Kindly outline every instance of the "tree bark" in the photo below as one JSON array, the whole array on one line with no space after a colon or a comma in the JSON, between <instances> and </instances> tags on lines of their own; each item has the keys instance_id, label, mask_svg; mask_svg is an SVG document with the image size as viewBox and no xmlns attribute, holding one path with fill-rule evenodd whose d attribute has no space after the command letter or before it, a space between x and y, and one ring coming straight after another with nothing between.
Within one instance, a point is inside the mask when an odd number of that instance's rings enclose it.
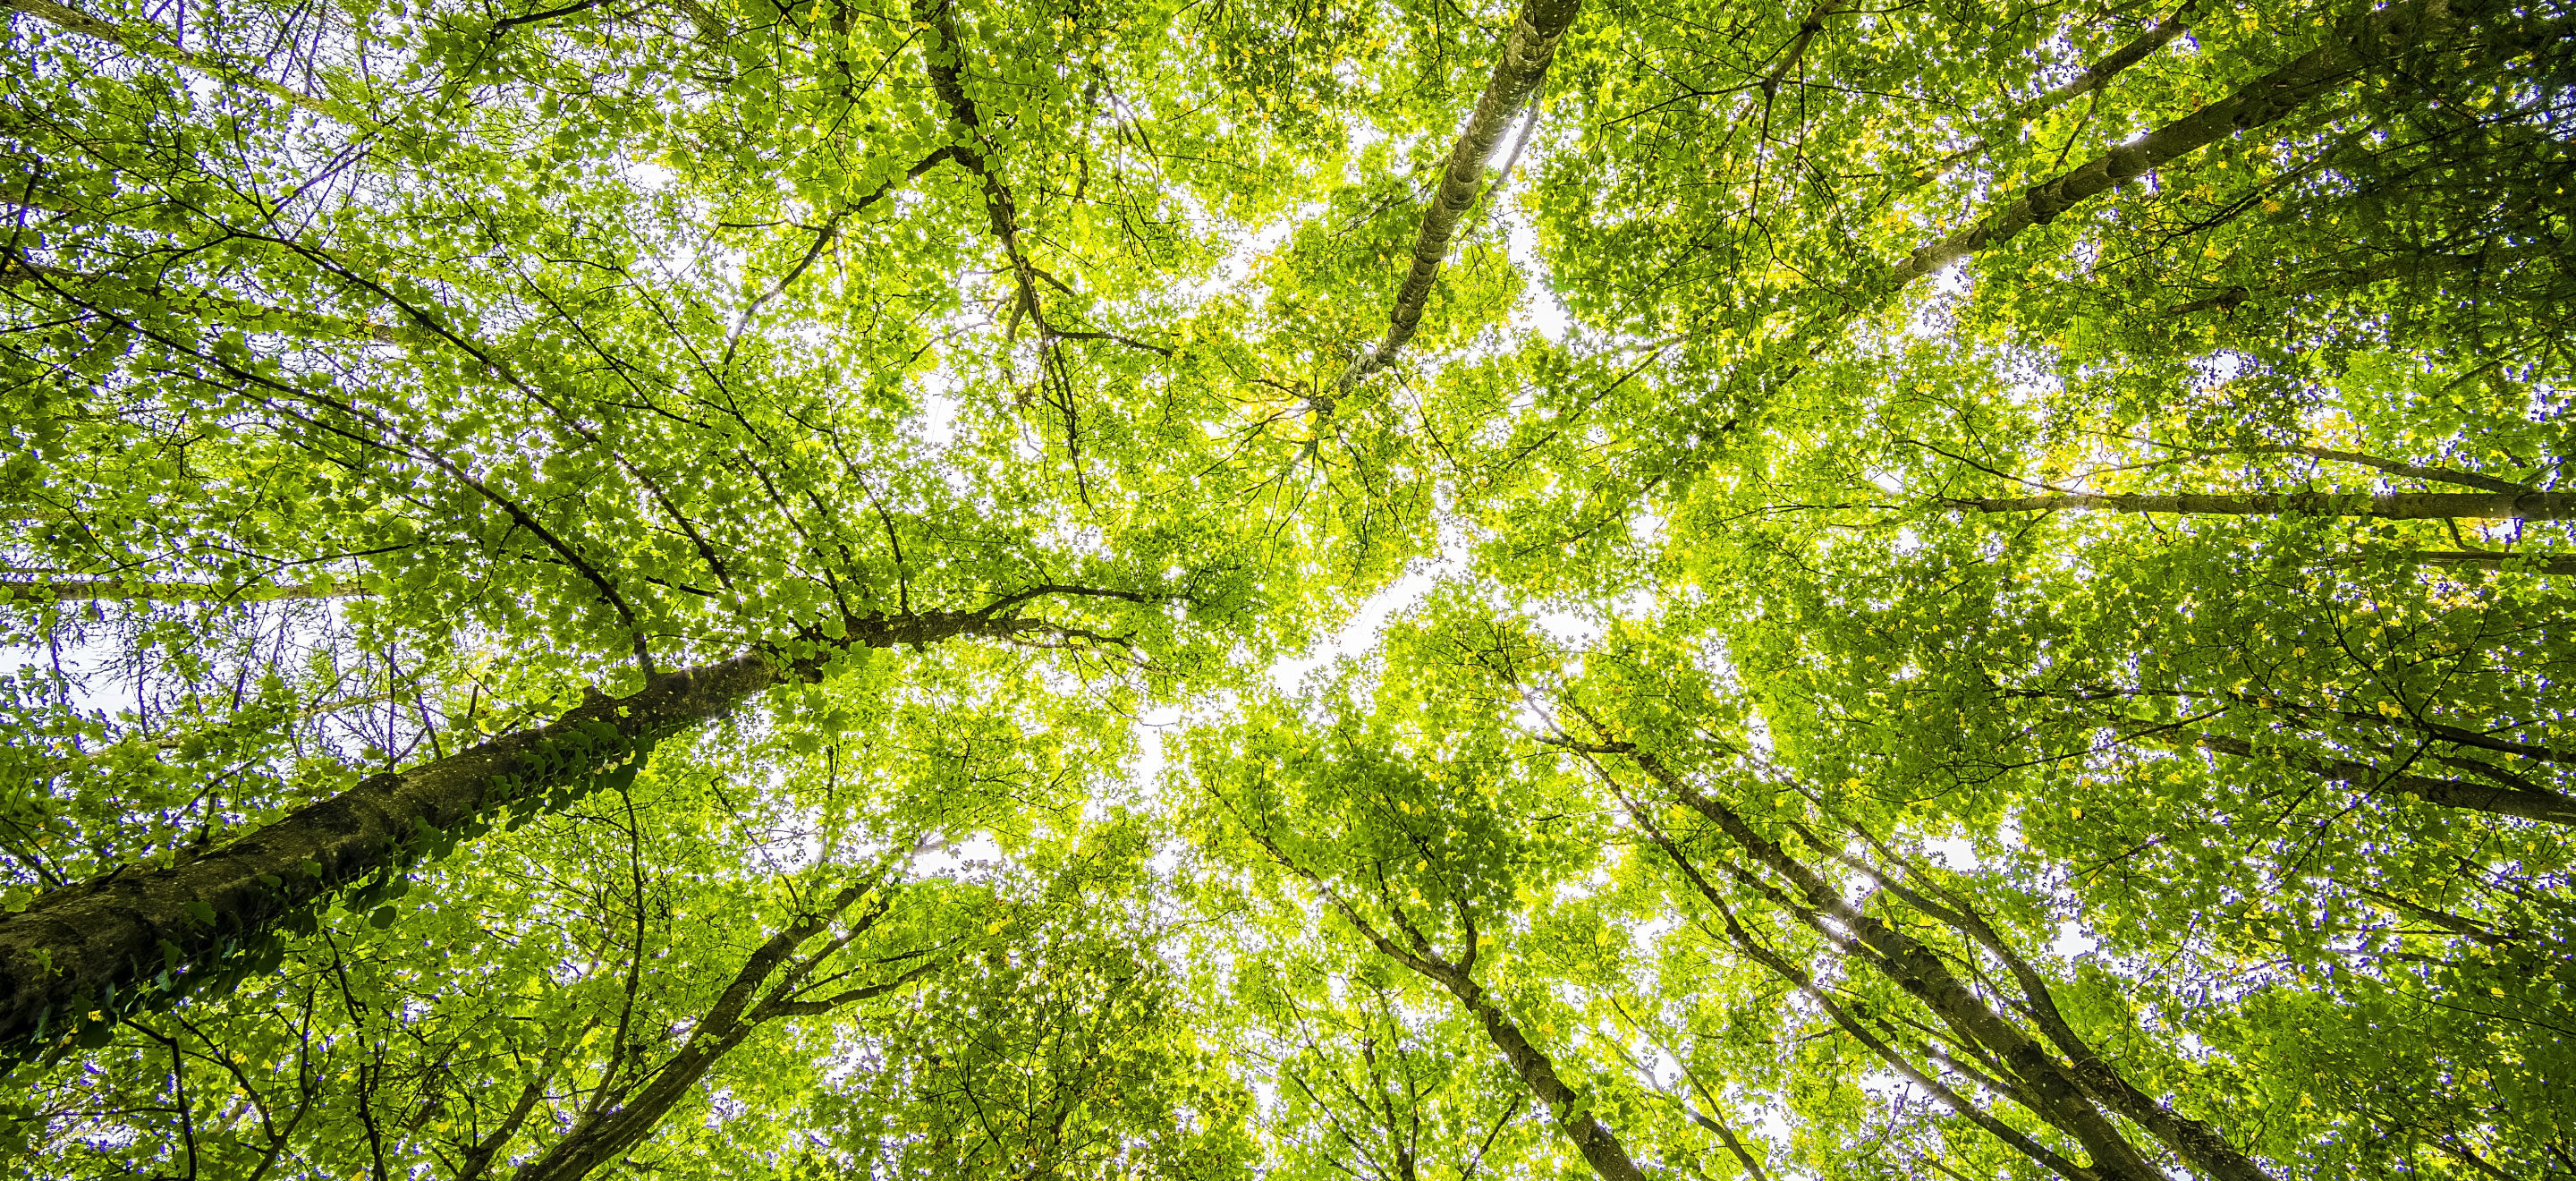
<instances>
[{"instance_id":1,"label":"tree bark","mask_svg":"<svg viewBox=\"0 0 2576 1181\"><path fill-rule=\"evenodd\" d=\"M628 1100L589 1114L561 1138L517 1171L514 1181L576 1181L642 1143L721 1058L742 1043L764 1023L783 1017L818 1015L893 991L944 964L931 960L882 983L850 989L825 999L805 1001L794 999L806 976L825 958L872 925L882 909L863 915L851 932L798 963L788 963L799 947L820 933L864 894L864 886L844 888L819 914L808 915L770 938L754 953L703 1019L695 1024L686 1044ZM754 997L783 964L787 972L765 998Z\"/></svg>"},{"instance_id":2,"label":"tree bark","mask_svg":"<svg viewBox=\"0 0 2576 1181\"><path fill-rule=\"evenodd\" d=\"M2160 1176L2101 1109L2106 1106L2134 1120L2203 1174L2226 1181L2270 1181L2268 1173L2205 1124L2178 1114L2134 1089L2063 1028L2047 1031L2071 1057L2064 1062L1961 979L1934 948L1848 903L1830 881L1753 827L1725 804L1699 791L1655 756L1626 742L1607 748L1627 756L1683 804L1702 816L1759 864L1789 883L1793 893L1769 891L1774 901L1807 909L1818 931L1842 930L1841 942L1940 1017L1957 1034L1984 1049L2021 1081L2013 1095L2033 1112L2084 1144L2096 1174L2144 1181ZM2026 974L2022 980L2029 1008L2054 1010L2042 982ZM1916 902L1927 915L1959 928L1960 920ZM1659 840L1668 855L1680 860L1678 847ZM1647 818L1632 802L1630 811L1643 823ZM1693 870L1694 883L1706 890L1705 881Z\"/></svg>"},{"instance_id":3,"label":"tree bark","mask_svg":"<svg viewBox=\"0 0 2576 1181\"><path fill-rule=\"evenodd\" d=\"M1335 397L1346 396L1364 380L1390 363L1416 333L1427 298L1462 218L1482 190L1487 163L1511 118L1530 103L1562 38L1579 11L1581 0L1526 0L1485 89L1449 157L1440 184L1420 226L1407 275L1390 312L1388 333L1374 348L1356 357L1338 381Z\"/></svg>"},{"instance_id":4,"label":"tree bark","mask_svg":"<svg viewBox=\"0 0 2576 1181\"><path fill-rule=\"evenodd\" d=\"M389 346L402 343L389 326L281 308L201 291L178 290L151 283L129 285L116 277L66 270L31 262L19 254L0 252L0 286L25 287L42 286L82 307L111 306L131 311L139 301L159 301L170 310L213 324L229 325L253 332L276 332L310 338L360 340Z\"/></svg>"},{"instance_id":5,"label":"tree bark","mask_svg":"<svg viewBox=\"0 0 2576 1181\"><path fill-rule=\"evenodd\" d=\"M514 1138L530 1114L544 1097L547 1085L552 1077L552 1062L523 1087L521 1094L497 1129L470 1146L464 1154L456 1171L454 1181L479 1181L499 1151Z\"/></svg>"},{"instance_id":6,"label":"tree bark","mask_svg":"<svg viewBox=\"0 0 2576 1181\"><path fill-rule=\"evenodd\" d=\"M1519 1028L1482 991L1481 987L1461 973L1454 979L1438 979L1476 1018L1523 1084L1547 1105L1558 1125L1602 1181L1644 1181L1644 1174L1614 1133L1581 1104L1581 1095L1563 1081L1551 1057L1530 1042Z\"/></svg>"},{"instance_id":7,"label":"tree bark","mask_svg":"<svg viewBox=\"0 0 2576 1181\"><path fill-rule=\"evenodd\" d=\"M2201 453L2213 455L2296 455L2315 459L2352 464L2400 477L2450 484L2517 496L2538 491L2526 485L2483 473L2405 463L2359 452L2308 445L2265 445L2247 447L2210 449Z\"/></svg>"},{"instance_id":8,"label":"tree bark","mask_svg":"<svg viewBox=\"0 0 2576 1181\"><path fill-rule=\"evenodd\" d=\"M2393 493L2257 493L2106 494L2073 493L2007 498L1945 498L1940 502L1949 507L1988 513L2069 510L2216 515L2296 515L2417 519L2576 520L2576 495L2551 491L2530 491L2518 493L2397 492Z\"/></svg>"},{"instance_id":9,"label":"tree bark","mask_svg":"<svg viewBox=\"0 0 2576 1181\"><path fill-rule=\"evenodd\" d=\"M169 602L253 602L363 597L372 593L356 582L334 582L312 587L261 585L227 586L209 583L144 581L109 578L76 578L72 579L24 580L0 579L0 602L13 599L52 602L141 600Z\"/></svg>"},{"instance_id":10,"label":"tree bark","mask_svg":"<svg viewBox=\"0 0 2576 1181\"><path fill-rule=\"evenodd\" d=\"M2564 576L2576 574L2576 557L2469 551L2418 551L2398 555L2402 560L2423 565L2454 566L2478 569L2501 570L2509 567L2536 573ZM2322 565L2362 565L2378 560L2372 556L2332 560Z\"/></svg>"},{"instance_id":11,"label":"tree bark","mask_svg":"<svg viewBox=\"0 0 2576 1181\"><path fill-rule=\"evenodd\" d=\"M2075 78L2012 109L2003 119L2017 134L2022 125L2056 107L2106 86L2114 76L2157 51L2185 30L2199 0L2185 0L2173 14L2138 37L2082 70ZM1991 146L1991 137L1980 140L1946 157L1912 178L1912 184L1918 186L1932 182L1960 163Z\"/></svg>"},{"instance_id":12,"label":"tree bark","mask_svg":"<svg viewBox=\"0 0 2576 1181\"><path fill-rule=\"evenodd\" d=\"M936 35L923 49L933 90L948 111L953 127L948 157L979 178L990 230L1011 263L1015 287L1015 307L1009 319L1015 326L1023 312L1037 320L1041 332L1047 328L1037 290L1038 274L1023 250L1019 235L1019 214L1013 194L999 174L978 109L964 88L961 66L964 47L951 18L950 0L912 0L910 11L915 23Z\"/></svg>"},{"instance_id":13,"label":"tree bark","mask_svg":"<svg viewBox=\"0 0 2576 1181\"><path fill-rule=\"evenodd\" d=\"M1558 1126L1603 1181L1645 1181L1645 1176L1616 1135L1584 1106L1581 1094L1565 1082L1553 1063L1485 993L1472 975L1477 939L1472 924L1465 924L1466 949L1455 962L1436 954L1409 923L1403 927L1415 945L1408 950L1367 919L1318 874L1289 858L1266 833L1238 815L1249 834L1280 863L1308 882L1381 953L1452 994L1481 1024L1520 1080L1546 1105ZM1461 903L1462 922L1469 914Z\"/></svg>"},{"instance_id":14,"label":"tree bark","mask_svg":"<svg viewBox=\"0 0 2576 1181\"><path fill-rule=\"evenodd\" d=\"M2234 736L2195 732L2184 740L2209 750L2240 757L2286 761L2333 782L2371 793L2395 791L2436 805L2551 824L2576 826L2576 798L2537 787L2527 788L2382 771L2374 765L2350 759L2288 751L2258 751L2251 742Z\"/></svg>"},{"instance_id":15,"label":"tree bark","mask_svg":"<svg viewBox=\"0 0 2576 1181\"><path fill-rule=\"evenodd\" d=\"M2362 68L2429 45L2455 25L2446 0L2405 0L2343 21L2314 49L2220 100L2126 144L2118 145L2058 178L2034 186L1973 225L1922 246L1880 278L1879 289L1887 293L1969 255L2005 243L2032 226L2044 226L2075 205L2223 138L2275 122L2313 99L2350 81ZM2508 35L2496 43L2508 49L2524 42Z\"/></svg>"},{"instance_id":16,"label":"tree bark","mask_svg":"<svg viewBox=\"0 0 2576 1181\"><path fill-rule=\"evenodd\" d=\"M2185 0L2176 10L2159 23L2105 57L2089 65L2073 78L2015 108L2007 118L2016 126L2064 104L2100 89L2118 74L2154 53L2186 30L2199 0Z\"/></svg>"},{"instance_id":17,"label":"tree bark","mask_svg":"<svg viewBox=\"0 0 2576 1181\"><path fill-rule=\"evenodd\" d=\"M593 699L544 726L507 735L407 770L372 775L339 796L296 810L258 830L166 868L106 875L47 892L22 912L0 916L0 1063L29 1058L140 1007L162 1007L197 985L249 969L251 958L278 946L281 924L361 879L394 875L425 846L508 804L542 808L549 791L582 785L638 758L659 738L717 717L783 680L819 677L821 658L785 665L757 651L716 664L657 674L630 697ZM1006 636L1046 626L1005 613L1023 595L977 612L936 612L857 621L839 649L917 646L963 636Z\"/></svg>"},{"instance_id":18,"label":"tree bark","mask_svg":"<svg viewBox=\"0 0 2576 1181\"><path fill-rule=\"evenodd\" d=\"M2476 283L2525 261L2556 256L2544 247L2487 246L2474 253L2422 251L2388 255L2369 263L2340 270L2318 269L2296 276L2258 292L2236 284L2208 296L2165 308L2164 315L2183 316L2210 310L2231 311L2250 300L2270 301L2344 292L2388 280L2415 281L2466 271Z\"/></svg>"}]
</instances>

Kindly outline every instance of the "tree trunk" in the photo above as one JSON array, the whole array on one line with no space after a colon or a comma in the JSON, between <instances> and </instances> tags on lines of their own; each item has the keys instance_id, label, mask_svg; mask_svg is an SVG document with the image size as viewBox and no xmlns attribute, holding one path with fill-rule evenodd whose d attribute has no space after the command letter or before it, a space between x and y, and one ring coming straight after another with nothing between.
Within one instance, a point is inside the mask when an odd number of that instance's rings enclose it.
<instances>
[{"instance_id":1,"label":"tree trunk","mask_svg":"<svg viewBox=\"0 0 2576 1181\"><path fill-rule=\"evenodd\" d=\"M819 658L787 667L754 652L725 662L655 675L633 696L595 699L541 727L509 734L404 771L377 774L333 798L301 808L245 836L167 868L135 872L120 870L42 894L23 912L0 916L0 1064L33 1056L141 1007L161 1007L209 979L236 978L280 945L280 925L361 879L394 875L431 842L453 839L472 822L506 805L543 808L554 789L581 788L618 767L631 767L661 737L720 716L780 681L820 676ZM840 648L891 648L971 635L1001 636L1044 625L986 611L940 612L858 621Z\"/></svg>"},{"instance_id":2,"label":"tree trunk","mask_svg":"<svg viewBox=\"0 0 2576 1181\"><path fill-rule=\"evenodd\" d=\"M1457 978L1440 980L1483 1025L1492 1044L1501 1052L1518 1077L1546 1105L1560 1127L1602 1181L1644 1181L1644 1175L1616 1135L1580 1103L1580 1095L1563 1081L1551 1058L1529 1041L1518 1027L1489 1000L1475 982L1461 974Z\"/></svg>"},{"instance_id":3,"label":"tree trunk","mask_svg":"<svg viewBox=\"0 0 2576 1181\"><path fill-rule=\"evenodd\" d=\"M1415 946L1408 951L1370 922L1321 876L1288 857L1269 836L1236 814L1248 833L1280 863L1311 884L1382 954L1448 991L1477 1019L1520 1080L1547 1105L1557 1124L1603 1181L1645 1181L1644 1175L1619 1139L1582 1104L1580 1093L1563 1081L1551 1058L1535 1046L1482 990L1472 977L1477 938L1462 903L1460 911L1466 949L1455 962L1435 954L1425 939L1407 925Z\"/></svg>"},{"instance_id":4,"label":"tree trunk","mask_svg":"<svg viewBox=\"0 0 2576 1181\"><path fill-rule=\"evenodd\" d=\"M362 597L371 594L356 582L334 582L315 587L306 587L250 584L236 587L209 583L144 581L109 578L76 578L72 579L24 580L0 579L0 601L18 600L48 602L140 600L170 602L222 602L226 603Z\"/></svg>"},{"instance_id":5,"label":"tree trunk","mask_svg":"<svg viewBox=\"0 0 2576 1181\"><path fill-rule=\"evenodd\" d=\"M2092 159L2069 173L2035 186L1971 226L1921 247L1881 278L1882 290L1891 291L1971 254L2007 242L2029 227L2043 226L2073 206L2220 139L2276 121L2316 97L2348 82L2365 66L2424 46L2453 24L2444 0L2406 0L2339 24L2317 48L2214 103Z\"/></svg>"},{"instance_id":6,"label":"tree trunk","mask_svg":"<svg viewBox=\"0 0 2576 1181\"><path fill-rule=\"evenodd\" d=\"M2497 783L2484 783L2382 771L2371 764L2355 760L2290 751L2259 751L2245 739L2209 733L2194 733L2180 739L2209 750L2240 757L2286 761L2331 781L2367 792L2399 792L2435 805L2551 824L2576 826L2576 798L2540 788L2519 788Z\"/></svg>"},{"instance_id":7,"label":"tree trunk","mask_svg":"<svg viewBox=\"0 0 2576 1181\"><path fill-rule=\"evenodd\" d=\"M2067 82L2019 106L2004 116L2003 121L2016 135L2032 118L2106 86L2117 74L2149 56L2186 30L2199 0L2185 0L2169 17L2102 59L2091 64ZM1944 158L1910 179L1913 186L1928 184L1968 158L1991 147L1991 139L1984 138Z\"/></svg>"},{"instance_id":8,"label":"tree trunk","mask_svg":"<svg viewBox=\"0 0 2576 1181\"><path fill-rule=\"evenodd\" d=\"M1948 507L1989 513L2070 510L2213 515L2301 515L2424 519L2559 520L2576 519L2576 494L2534 491L2519 493L2486 492L2304 493L2063 494L2004 498L1945 498L1939 502Z\"/></svg>"},{"instance_id":9,"label":"tree trunk","mask_svg":"<svg viewBox=\"0 0 2576 1181\"><path fill-rule=\"evenodd\" d=\"M1452 149L1432 202L1419 229L1408 272L1390 313L1388 333L1375 347L1354 360L1339 379L1335 396L1346 396L1364 380L1390 363L1415 334L1429 293L1463 215L1482 191L1487 163L1512 116L1528 105L1547 71L1560 40L1580 10L1580 0L1526 0L1473 113Z\"/></svg>"},{"instance_id":10,"label":"tree trunk","mask_svg":"<svg viewBox=\"0 0 2576 1181\"><path fill-rule=\"evenodd\" d=\"M794 995L815 966L877 920L883 909L865 915L850 932L799 963L788 962L800 946L821 933L865 891L854 885L840 892L820 913L808 915L770 938L753 954L675 1056L650 1074L644 1086L624 1102L588 1114L560 1139L518 1170L513 1181L576 1181L643 1142L694 1087L727 1054L767 1022L781 1017L818 1015L893 991L946 963L930 960L885 982L846 990L825 1000L797 1001ZM785 965L786 971L779 984L755 1003L755 993Z\"/></svg>"},{"instance_id":11,"label":"tree trunk","mask_svg":"<svg viewBox=\"0 0 2576 1181\"><path fill-rule=\"evenodd\" d=\"M53 0L0 0L0 6L41 19L58 27L137 54L189 69L217 80L245 86L322 117L363 129L377 129L377 125L356 109L335 99L304 94L259 76L165 43L151 34L122 28Z\"/></svg>"},{"instance_id":12,"label":"tree trunk","mask_svg":"<svg viewBox=\"0 0 2576 1181\"><path fill-rule=\"evenodd\" d=\"M2529 572L2553 575L2576 575L2576 557L2468 551L2419 551L2397 555L2403 560L2421 565L2453 566L2477 569L2500 570L2510 567ZM2376 560L2371 556L2329 561L2321 565L2364 565Z\"/></svg>"},{"instance_id":13,"label":"tree trunk","mask_svg":"<svg viewBox=\"0 0 2576 1181\"><path fill-rule=\"evenodd\" d=\"M1022 248L1016 199L1001 177L978 109L964 89L961 65L964 48L950 15L950 0L912 0L910 11L916 26L935 34L922 49L934 92L948 110L953 127L949 156L979 179L990 229L1011 264L1015 287L1015 305L1009 319L1015 326L1023 312L1037 319L1041 331L1046 327L1037 290L1038 276Z\"/></svg>"},{"instance_id":14,"label":"tree trunk","mask_svg":"<svg viewBox=\"0 0 2576 1181\"><path fill-rule=\"evenodd\" d=\"M389 326L315 313L283 309L208 292L177 289L151 283L134 285L116 277L65 270L33 263L16 254L0 253L0 285L15 287L43 287L79 306L133 309L138 297L208 324L228 325L254 332L274 332L311 338L361 340L384 345L401 344Z\"/></svg>"},{"instance_id":15,"label":"tree trunk","mask_svg":"<svg viewBox=\"0 0 2576 1181\"><path fill-rule=\"evenodd\" d=\"M2159 1175L2101 1108L2107 1107L2137 1122L2204 1175L2227 1181L2270 1181L2267 1172L2202 1122L2179 1115L2132 1088L2084 1045L2059 1045L2070 1057L2064 1062L1958 976L1938 951L1895 926L1852 906L1823 875L1759 832L1728 806L1701 792L1651 754L1622 742L1616 748L1688 807L1708 820L1759 864L1790 884L1791 892L1772 892L1775 903L1803 903L1816 930L1842 929L1847 948L1927 1006L1953 1031L1984 1049L2021 1081L2015 1097L2033 1112L2083 1143L2098 1175L2146 1180ZM2028 1009L2054 1011L2042 981L2023 978ZM2072 1030L2052 1030L2052 1041L2073 1043ZM1917 905L1931 917L1958 926L1951 918ZM1677 860L1680 852L1670 842L1658 842ZM1644 813L1631 804L1632 814L1644 822Z\"/></svg>"}]
</instances>

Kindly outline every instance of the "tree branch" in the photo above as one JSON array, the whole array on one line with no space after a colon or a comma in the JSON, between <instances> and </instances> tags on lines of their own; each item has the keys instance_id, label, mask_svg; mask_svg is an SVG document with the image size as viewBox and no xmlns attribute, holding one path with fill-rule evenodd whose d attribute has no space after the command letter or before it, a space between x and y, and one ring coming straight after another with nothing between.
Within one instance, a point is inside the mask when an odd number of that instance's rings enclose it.
<instances>
[{"instance_id":1,"label":"tree branch","mask_svg":"<svg viewBox=\"0 0 2576 1181\"><path fill-rule=\"evenodd\" d=\"M1974 253L2005 244L2028 228L2046 225L2076 205L2223 138L2275 122L2310 101L2350 81L2361 69L2417 50L2449 33L2455 25L2445 0L2402 0L2387 7L2367 10L2338 24L2317 47L2226 97L2109 151L2054 179L2034 186L1972 225L1922 246L1873 282L1874 291L1888 293ZM2483 46L2497 62L2550 40L2537 21L2528 28L2497 22L2480 28L2499 34Z\"/></svg>"},{"instance_id":2,"label":"tree branch","mask_svg":"<svg viewBox=\"0 0 2576 1181\"><path fill-rule=\"evenodd\" d=\"M1447 159L1438 188L1420 226L1407 275L1390 312L1388 332L1376 346L1355 357L1338 381L1333 399L1346 396L1367 378L1388 365L1416 333L1426 300L1463 214L1481 193L1487 162L1512 116L1531 103L1562 38L1580 10L1580 0L1525 0L1485 89ZM1319 413L1330 414L1331 399L1321 400Z\"/></svg>"},{"instance_id":3,"label":"tree branch","mask_svg":"<svg viewBox=\"0 0 2576 1181\"><path fill-rule=\"evenodd\" d=\"M2576 495L2545 490L2518 493L2291 493L2067 494L2003 498L1936 498L1943 507L1989 513L2066 510L2217 515L2290 515L2400 519L2576 520Z\"/></svg>"},{"instance_id":4,"label":"tree branch","mask_svg":"<svg viewBox=\"0 0 2576 1181\"><path fill-rule=\"evenodd\" d=\"M213 60L203 55L172 46L148 34L128 29L88 15L55 0L0 0L6 8L42 19L68 31L144 56L189 69L218 81L244 86L313 114L361 129L381 130L380 126L346 103L334 99L309 95Z\"/></svg>"}]
</instances>

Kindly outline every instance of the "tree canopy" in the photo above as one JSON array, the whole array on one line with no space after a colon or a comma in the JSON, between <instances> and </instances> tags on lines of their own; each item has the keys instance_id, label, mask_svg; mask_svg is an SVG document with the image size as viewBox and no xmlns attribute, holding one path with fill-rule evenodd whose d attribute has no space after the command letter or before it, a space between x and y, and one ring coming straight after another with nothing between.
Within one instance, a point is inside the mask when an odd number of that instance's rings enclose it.
<instances>
[{"instance_id":1,"label":"tree canopy","mask_svg":"<svg viewBox=\"0 0 2576 1181\"><path fill-rule=\"evenodd\" d=\"M0 0L0 651L0 1160L42 1177L1333 1179L2518 1179L2575 1173L2576 682L2576 10L2562 0L1855 2L1088 0Z\"/></svg>"}]
</instances>

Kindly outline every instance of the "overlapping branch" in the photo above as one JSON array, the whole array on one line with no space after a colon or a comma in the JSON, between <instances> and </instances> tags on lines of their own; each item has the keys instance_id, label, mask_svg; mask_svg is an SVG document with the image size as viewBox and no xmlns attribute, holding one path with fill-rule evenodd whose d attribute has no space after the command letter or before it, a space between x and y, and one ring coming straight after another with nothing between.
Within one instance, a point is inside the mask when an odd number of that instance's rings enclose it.
<instances>
[{"instance_id":1,"label":"overlapping branch","mask_svg":"<svg viewBox=\"0 0 2576 1181\"><path fill-rule=\"evenodd\" d=\"M338 99L303 93L201 54L173 46L152 35L96 18L55 0L0 0L5 8L42 19L61 28L133 53L184 68L218 81L243 86L310 113L360 129L375 130L379 125L354 107Z\"/></svg>"},{"instance_id":2,"label":"overlapping branch","mask_svg":"<svg viewBox=\"0 0 2576 1181\"><path fill-rule=\"evenodd\" d=\"M2080 511L2256 516L2288 515L2430 520L2453 519L2554 521L2576 519L2576 494L2527 489L2519 492L2251 493L2106 494L2070 492L2035 496L1988 498L1937 498L1942 507L1986 513Z\"/></svg>"},{"instance_id":3,"label":"overlapping branch","mask_svg":"<svg viewBox=\"0 0 2576 1181\"><path fill-rule=\"evenodd\" d=\"M213 976L238 969L244 949L273 945L283 923L362 879L384 879L436 841L452 840L505 807L531 808L635 764L660 738L724 715L775 684L816 680L843 651L924 647L957 639L1004 639L1047 631L1056 625L1017 613L1034 596L1085 589L1055 588L1006 598L978 609L848 618L839 637L808 636L803 655L756 651L718 663L653 675L638 692L620 698L598 697L539 727L512 733L402 771L369 775L355 787L172 866L133 873L118 871L42 894L21 912L0 916L0 1060L28 1057L61 1044L94 1019L167 1004ZM1094 596L1125 597L1133 593L1101 590Z\"/></svg>"},{"instance_id":4,"label":"overlapping branch","mask_svg":"<svg viewBox=\"0 0 2576 1181\"><path fill-rule=\"evenodd\" d=\"M1871 290L1884 295L1972 254L2004 244L2031 227L2046 225L2071 208L2174 160L2233 135L2268 125L2347 83L2368 68L2445 41L2461 24L2445 0L2405 0L2387 7L2365 11L2339 23L2317 47L2220 100L2108 150L2068 172L2026 190L1971 225L1923 245L1875 279ZM2481 24L2469 67L2484 68L2567 36L2565 22L2502 20Z\"/></svg>"},{"instance_id":5,"label":"overlapping branch","mask_svg":"<svg viewBox=\"0 0 2576 1181\"><path fill-rule=\"evenodd\" d=\"M1436 948L1383 888L1381 894L1397 933L1392 935L1366 916L1318 873L1287 855L1268 831L1244 816L1232 800L1218 797L1250 836L1280 864L1307 882L1379 952L1449 992L1483 1027L1489 1039L1528 1090L1546 1105L1559 1127L1602 1181L1645 1181L1645 1175L1614 1132L1598 1119L1577 1089L1565 1081L1552 1058L1530 1040L1473 976L1479 939L1470 909L1463 899L1457 900L1461 950L1452 957Z\"/></svg>"},{"instance_id":6,"label":"overlapping branch","mask_svg":"<svg viewBox=\"0 0 2576 1181\"><path fill-rule=\"evenodd\" d=\"M893 992L947 965L949 959L924 953L900 958L920 961L886 979L817 996L809 983L817 968L878 922L890 905L876 882L847 886L823 906L777 932L751 955L706 1014L693 1023L688 1039L674 1055L643 1077L641 1085L615 1093L617 1101L597 1103L564 1135L518 1171L514 1181L576 1181L642 1142L724 1056L766 1024L786 1017L823 1015ZM845 931L810 951L801 950L862 899L873 899Z\"/></svg>"},{"instance_id":7,"label":"overlapping branch","mask_svg":"<svg viewBox=\"0 0 2576 1181\"><path fill-rule=\"evenodd\" d=\"M1850 901L1824 874L1645 750L1593 722L1598 739L1577 740L1560 732L1551 743L1579 753L1616 794L1633 821L1723 918L1731 942L1817 1001L1845 1029L1930 1093L2042 1165L2072 1179L2150 1181L2163 1176L2111 1116L2131 1119L2205 1175L2227 1181L2264 1181L2269 1174L2214 1130L2138 1092L2056 1016L2047 984L1956 898L1945 906L1864 865L1852 862L1910 907L1999 952L2024 992L2016 1007L2042 1026L2038 1038L1979 994L1934 947ZM1702 867L1704 863L1789 914L1852 960L1868 966L1932 1010L1954 1048L1935 1059L1998 1092L2083 1145L2091 1161L2079 1166L2013 1130L1917 1067L1795 962L1751 936ZM1671 833L1597 759L1605 754L1626 758L1676 802L1708 822L1737 854L1697 854ZM1851 861L1838 847L1799 827L1796 832L1828 859Z\"/></svg>"}]
</instances>

